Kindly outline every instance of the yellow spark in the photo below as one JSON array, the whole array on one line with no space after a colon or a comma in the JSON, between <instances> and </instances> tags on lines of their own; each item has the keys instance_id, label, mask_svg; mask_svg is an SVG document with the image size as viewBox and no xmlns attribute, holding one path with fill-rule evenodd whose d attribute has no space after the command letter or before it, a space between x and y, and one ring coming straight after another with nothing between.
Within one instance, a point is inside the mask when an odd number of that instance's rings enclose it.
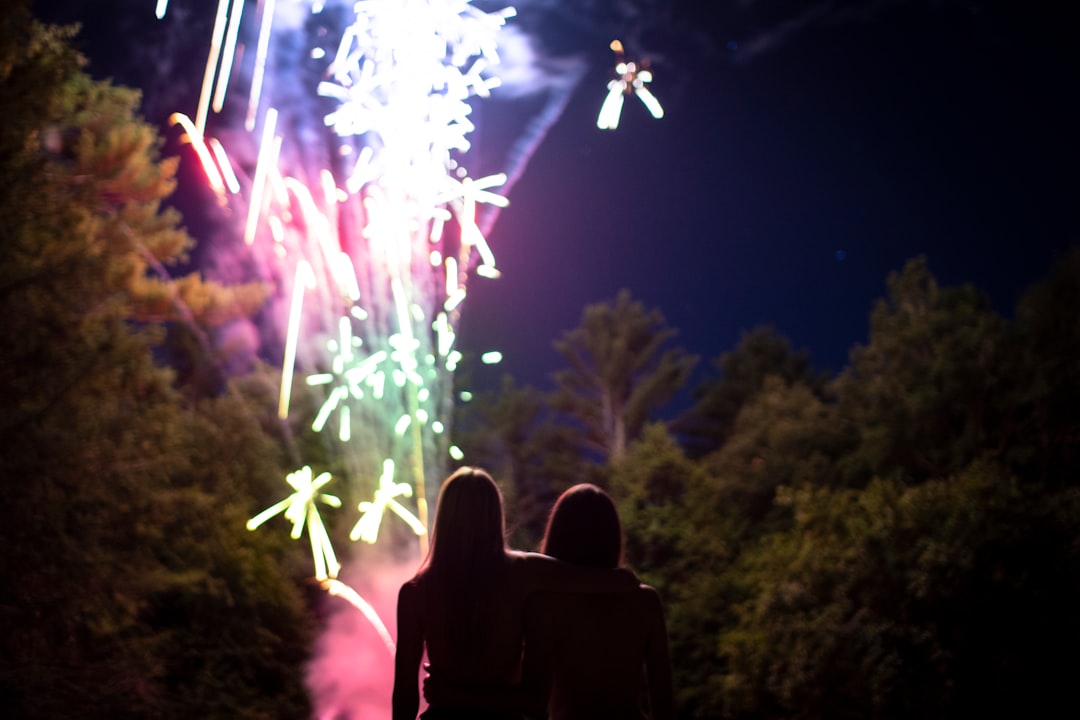
<instances>
[{"instance_id":1,"label":"yellow spark","mask_svg":"<svg viewBox=\"0 0 1080 720\"><path fill-rule=\"evenodd\" d=\"M359 540L372 544L377 540L383 514L388 508L406 522L416 535L423 535L426 531L423 525L415 515L395 500L396 496L412 497L412 487L407 483L395 483L393 479L395 468L393 459L385 459L383 466L383 471L372 501L359 502L358 508L362 515L350 533L350 539L354 541Z\"/></svg>"},{"instance_id":2,"label":"yellow spark","mask_svg":"<svg viewBox=\"0 0 1080 720\"><path fill-rule=\"evenodd\" d=\"M337 560L324 525L317 509L317 501L335 507L341 507L341 502L338 497L318 491L333 478L329 472L322 473L313 479L311 467L305 466L299 470L287 475L286 480L295 492L248 520L246 526L249 531L253 531L270 518L282 513L293 525L290 535L294 540L300 538L306 525L312 550L316 578L321 581L336 576L341 567Z\"/></svg>"},{"instance_id":3,"label":"yellow spark","mask_svg":"<svg viewBox=\"0 0 1080 720\"><path fill-rule=\"evenodd\" d=\"M348 585L336 579L322 580L322 586L330 595L342 598L358 609L367 618L381 638L393 657L396 651L395 644L384 624L373 607L367 601Z\"/></svg>"},{"instance_id":4,"label":"yellow spark","mask_svg":"<svg viewBox=\"0 0 1080 720\"><path fill-rule=\"evenodd\" d=\"M293 294L288 323L285 351L279 400L278 416L282 419L287 418L291 393L291 388L296 356L302 307L304 294L307 289L315 289L315 278L311 267L306 261L302 260L298 263L293 289Z\"/></svg>"}]
</instances>

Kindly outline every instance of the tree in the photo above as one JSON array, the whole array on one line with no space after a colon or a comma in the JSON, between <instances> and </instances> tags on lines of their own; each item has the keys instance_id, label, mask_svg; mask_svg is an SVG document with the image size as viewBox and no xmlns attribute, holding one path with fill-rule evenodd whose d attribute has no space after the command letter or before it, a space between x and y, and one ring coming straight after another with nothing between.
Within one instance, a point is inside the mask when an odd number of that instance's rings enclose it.
<instances>
[{"instance_id":1,"label":"tree","mask_svg":"<svg viewBox=\"0 0 1080 720\"><path fill-rule=\"evenodd\" d=\"M628 443L639 436L645 424L656 410L670 400L685 382L697 360L679 348L664 348L677 332L667 326L659 310L648 311L624 289L613 302L589 305L584 310L580 326L563 334L554 345L572 366L555 373L556 390L552 406L566 414L583 428L583 448L606 461L618 460L625 453Z\"/></svg>"},{"instance_id":2,"label":"tree","mask_svg":"<svg viewBox=\"0 0 1080 720\"><path fill-rule=\"evenodd\" d=\"M1068 542L1076 498L1061 504L1023 492L1000 466L979 461L955 476L908 487L896 480L876 480L860 491L804 487L786 490L780 501L791 506L796 521L791 530L776 534L740 559L741 571L754 590L737 606L738 620L721 640L727 670L715 679L725 699L723 716L823 718L848 717L972 717L983 714L1041 715L1067 699L1068 676L1076 663L1059 663L1048 646L1063 650L1077 642L1080 627L1070 610L1077 598L1077 550Z\"/></svg>"},{"instance_id":3,"label":"tree","mask_svg":"<svg viewBox=\"0 0 1080 720\"><path fill-rule=\"evenodd\" d=\"M902 272L889 275L887 298L878 302L871 317L869 344L853 349L850 364L833 386L844 416L860 431L860 448L847 464L850 481L856 484L889 471L910 484L956 472L986 452L998 452L1004 441L1001 406L1010 367L1004 358L1005 323L972 286L941 288L929 271L924 258L909 261Z\"/></svg>"},{"instance_id":4,"label":"tree","mask_svg":"<svg viewBox=\"0 0 1080 720\"><path fill-rule=\"evenodd\" d=\"M1080 302L1080 248L1073 248L1051 272L1048 277L1024 296L1018 305L1010 339L1015 361L1010 371L1013 388L1010 411L1006 418L1006 427L1010 430L1007 456L1025 479L1055 487L1075 485L1080 457L1080 382L1076 360L1080 355L1080 318L1075 310Z\"/></svg>"},{"instance_id":5,"label":"tree","mask_svg":"<svg viewBox=\"0 0 1080 720\"><path fill-rule=\"evenodd\" d=\"M596 480L589 473L590 467L582 461L574 444L571 429L555 422L544 394L530 386L518 387L510 376L504 376L498 391L482 393L455 409L454 442L462 449L467 462L486 468L505 490L511 543L516 547L536 549L543 534L549 512L559 494L575 483Z\"/></svg>"},{"instance_id":6,"label":"tree","mask_svg":"<svg viewBox=\"0 0 1080 720\"><path fill-rule=\"evenodd\" d=\"M609 484L623 525L626 561L640 574L643 580L656 588L664 600L677 701L682 713L688 716L706 704L701 695L708 677L717 671L718 655L714 641L723 627L725 585L729 579L723 570L731 561L730 526L725 517L695 512L694 504L710 495L711 480L700 462L688 458L661 423L648 424L639 439L631 443L624 457L612 465ZM695 527L700 520L707 525Z\"/></svg>"},{"instance_id":7,"label":"tree","mask_svg":"<svg viewBox=\"0 0 1080 720\"><path fill-rule=\"evenodd\" d=\"M72 32L38 25L21 4L0 9L0 106L6 113L0 132L0 229L0 313L8 324L8 340L0 348L0 392L5 410L0 424L1 541L7 552L0 569L0 621L5 630L0 653L0 700L9 714L24 718L81 717L266 717L278 711L294 717L307 712L301 674L309 630L295 586L280 567L290 550L243 529L243 519L256 509L252 496L262 474L281 478L280 455L238 396L188 405L173 386L174 374L154 364L153 347L163 334L155 321L178 318L181 307L191 310L193 326L213 322L212 302L199 309L194 294L237 298L244 290L216 292L196 278L177 284L144 275L153 263L175 258L190 240L160 203L171 188L172 164L158 160L156 134L134 116L137 95L87 78L68 42ZM174 312L152 315L154 293L170 298ZM222 317L249 306L241 302Z\"/></svg>"},{"instance_id":8,"label":"tree","mask_svg":"<svg viewBox=\"0 0 1080 720\"><path fill-rule=\"evenodd\" d=\"M801 383L821 393L825 379L814 375L807 351L793 351L789 340L778 334L774 327L760 326L749 332L744 332L734 350L722 354L713 360L713 367L718 376L706 380L695 391L696 404L672 425L694 455L707 453L720 447L731 434L740 409L756 396L768 377L776 377L788 385Z\"/></svg>"}]
</instances>

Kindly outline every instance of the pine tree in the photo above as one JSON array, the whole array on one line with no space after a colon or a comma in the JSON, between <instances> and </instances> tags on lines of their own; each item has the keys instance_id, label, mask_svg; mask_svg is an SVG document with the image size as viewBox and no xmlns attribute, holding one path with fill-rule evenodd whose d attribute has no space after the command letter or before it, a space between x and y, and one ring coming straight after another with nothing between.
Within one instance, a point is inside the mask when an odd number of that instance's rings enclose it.
<instances>
[{"instance_id":1,"label":"pine tree","mask_svg":"<svg viewBox=\"0 0 1080 720\"><path fill-rule=\"evenodd\" d=\"M687 379L697 359L677 347L666 347L677 331L667 326L659 310L646 311L642 303L633 300L629 292L623 289L612 302L586 306L579 326L563 334L554 346L570 363L570 367L555 374L557 388L552 405L583 427L583 448L606 461L617 460L625 453L628 443L637 437L655 412L673 397Z\"/></svg>"},{"instance_id":2,"label":"pine tree","mask_svg":"<svg viewBox=\"0 0 1080 720\"><path fill-rule=\"evenodd\" d=\"M161 202L172 187L173 162L159 160L155 132L135 117L137 94L87 79L69 42L73 31L37 25L23 6L6 4L0 12L0 173L0 313L7 331L0 349L0 448L0 539L6 558L0 565L0 704L15 718L144 718L303 716L307 708L301 680L309 630L296 588L278 565L286 553L266 536L246 532L242 520L255 509L256 480L281 478L280 453L236 396L192 406L173 388L174 374L154 364L153 348L163 335L157 321L181 319L180 308L192 310L187 321L198 328L251 309L262 291L254 286L220 291L194 277L174 283L152 272L153 265L181 258L191 241Z\"/></svg>"}]
</instances>

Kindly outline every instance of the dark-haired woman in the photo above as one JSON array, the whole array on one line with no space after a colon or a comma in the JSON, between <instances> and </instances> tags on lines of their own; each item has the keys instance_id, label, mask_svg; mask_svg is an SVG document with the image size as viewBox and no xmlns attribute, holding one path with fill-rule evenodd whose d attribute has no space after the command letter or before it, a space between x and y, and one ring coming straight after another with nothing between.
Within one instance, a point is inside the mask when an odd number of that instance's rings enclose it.
<instances>
[{"instance_id":1,"label":"dark-haired woman","mask_svg":"<svg viewBox=\"0 0 1080 720\"><path fill-rule=\"evenodd\" d=\"M530 600L527 612L525 670L526 684L541 696L549 689L549 715L552 720L574 720L587 718L668 720L674 716L672 682L665 621L659 596L653 588L643 585L633 592L594 594L544 593ZM615 505L603 489L584 483L570 488L559 498L550 515L541 550L546 554L573 565L595 568L617 568L622 562L622 532Z\"/></svg>"},{"instance_id":2,"label":"dark-haired woman","mask_svg":"<svg viewBox=\"0 0 1080 720\"><path fill-rule=\"evenodd\" d=\"M425 720L460 718L500 720L522 718L529 699L520 692L525 602L532 592L548 590L569 590L587 592L629 592L638 584L630 571L600 571L568 565L543 555L509 550L505 543L505 524L501 494L491 477L482 470L465 466L450 476L440 490L429 554L417 575L400 588L397 611L398 631L393 698L393 720L415 720L419 705L419 668L426 649L431 674L450 688L484 688L484 693L451 695L449 700L430 700Z\"/></svg>"}]
</instances>

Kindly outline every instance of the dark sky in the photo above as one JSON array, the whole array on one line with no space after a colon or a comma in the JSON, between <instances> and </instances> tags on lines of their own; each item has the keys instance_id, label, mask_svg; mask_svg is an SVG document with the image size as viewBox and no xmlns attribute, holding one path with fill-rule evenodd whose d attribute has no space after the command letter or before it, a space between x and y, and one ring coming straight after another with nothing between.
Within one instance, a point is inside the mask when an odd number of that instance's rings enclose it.
<instances>
[{"instance_id":1,"label":"dark sky","mask_svg":"<svg viewBox=\"0 0 1080 720\"><path fill-rule=\"evenodd\" d=\"M1018 296L1080 238L1076 209L1079 112L1072 107L1080 68L1064 12L1022 3L945 0L814 2L747 0L532 0L521 5L521 22L544 34L550 51L587 56L590 69L525 170L489 237L504 276L499 281L474 281L463 317L463 342L472 350L502 349L506 358L499 370L543 388L560 361L551 341L577 324L585 304L613 298L620 288L662 311L686 348L708 361L734 346L742 330L773 324L821 368L841 369L852 345L865 340L872 303L885 292L886 275L921 253L942 284L974 283L1007 315ZM201 79L175 65L143 62L149 41L126 33L152 20L154 0L39 1L38 12L52 20L82 20L91 72L145 87L148 99L162 101L162 78L172 72L180 89ZM649 58L656 78L651 87L667 111L665 119L653 120L635 98L628 98L618 131L599 131L594 125L614 60L607 43L621 36L631 54ZM188 16L192 42L207 38L214 3L173 0L170 13L198 4L212 9ZM157 27L151 42L183 47Z\"/></svg>"},{"instance_id":2,"label":"dark sky","mask_svg":"<svg viewBox=\"0 0 1080 720\"><path fill-rule=\"evenodd\" d=\"M1006 314L1019 294L1079 238L1076 208L1079 113L1068 106L1079 85L1075 52L1065 40L1065 17L1017 3L942 2L784 3L755 2L695 3L715 9L676 17L694 32L657 39L654 92L666 105L667 117L655 122L635 101L627 102L619 131L601 132L592 125L604 94L605 68L598 64L528 167L494 233L506 280L473 288L481 299L465 320L471 338L502 344L528 357L509 356L506 368L537 384L559 361L550 340L577 324L583 304L612 298L624 286L645 303L660 308L686 348L708 360L733 347L743 329L772 323L823 368L841 369L853 344L865 341L872 302L884 294L886 275L922 253L942 284L974 283Z\"/></svg>"}]
</instances>

